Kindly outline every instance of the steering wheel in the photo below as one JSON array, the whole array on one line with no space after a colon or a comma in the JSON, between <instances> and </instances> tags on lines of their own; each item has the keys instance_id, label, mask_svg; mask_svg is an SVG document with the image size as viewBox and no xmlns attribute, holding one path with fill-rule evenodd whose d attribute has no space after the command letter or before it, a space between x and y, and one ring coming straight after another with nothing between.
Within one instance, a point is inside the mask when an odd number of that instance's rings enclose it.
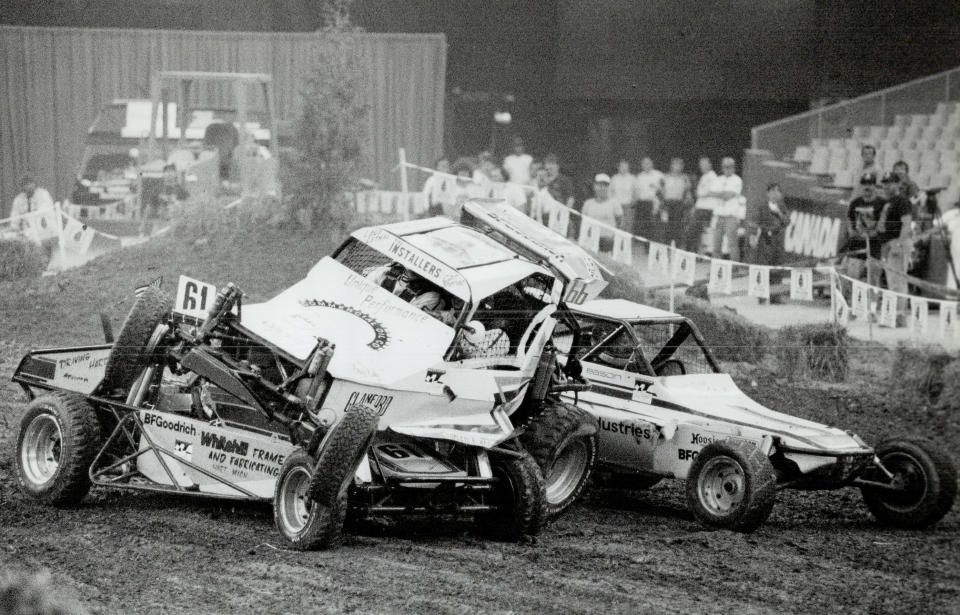
<instances>
[{"instance_id":1,"label":"steering wheel","mask_svg":"<svg viewBox=\"0 0 960 615\"><path fill-rule=\"evenodd\" d=\"M686 375L686 369L684 364L681 360L675 359L669 359L656 366L655 371L658 376L669 376Z\"/></svg>"}]
</instances>

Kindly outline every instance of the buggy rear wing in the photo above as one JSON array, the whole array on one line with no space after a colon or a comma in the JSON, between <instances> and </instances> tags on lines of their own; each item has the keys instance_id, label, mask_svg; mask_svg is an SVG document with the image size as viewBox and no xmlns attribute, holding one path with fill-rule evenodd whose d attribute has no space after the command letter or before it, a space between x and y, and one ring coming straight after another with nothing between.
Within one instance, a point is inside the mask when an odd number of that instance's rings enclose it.
<instances>
[{"instance_id":1,"label":"buggy rear wing","mask_svg":"<svg viewBox=\"0 0 960 615\"><path fill-rule=\"evenodd\" d=\"M461 223L486 234L532 261L541 263L564 281L564 299L567 303L580 304L596 297L609 283L603 278L601 265L584 249L525 215L503 200L485 199L470 199L462 206Z\"/></svg>"}]
</instances>

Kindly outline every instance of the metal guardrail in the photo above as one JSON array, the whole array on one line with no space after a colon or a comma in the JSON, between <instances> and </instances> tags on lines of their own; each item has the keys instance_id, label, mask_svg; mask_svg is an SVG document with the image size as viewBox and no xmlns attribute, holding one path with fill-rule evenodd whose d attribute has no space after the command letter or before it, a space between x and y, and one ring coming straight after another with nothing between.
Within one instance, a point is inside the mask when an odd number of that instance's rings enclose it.
<instances>
[{"instance_id":1,"label":"metal guardrail","mask_svg":"<svg viewBox=\"0 0 960 615\"><path fill-rule=\"evenodd\" d=\"M838 138L851 137L854 126L889 124L896 115L905 114L932 113L937 102L960 101L960 66L953 69L925 77L785 118L756 126L751 129L751 148L771 151L779 159L793 152L797 145L807 143L813 138Z\"/></svg>"}]
</instances>

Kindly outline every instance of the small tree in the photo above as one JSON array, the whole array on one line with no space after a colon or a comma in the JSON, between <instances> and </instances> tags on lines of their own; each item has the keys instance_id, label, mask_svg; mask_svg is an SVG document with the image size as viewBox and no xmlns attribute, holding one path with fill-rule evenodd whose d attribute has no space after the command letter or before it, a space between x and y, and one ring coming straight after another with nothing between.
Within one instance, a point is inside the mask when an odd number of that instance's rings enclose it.
<instances>
[{"instance_id":1,"label":"small tree","mask_svg":"<svg viewBox=\"0 0 960 615\"><path fill-rule=\"evenodd\" d=\"M343 197L345 191L356 184L359 178L359 167L364 155L363 145L367 107L360 97L360 74L355 35L359 30L351 25L349 17L350 0L325 0L321 9L325 22L315 46L313 67L305 78L302 92L302 110L296 122L293 147L283 159L282 175L291 213L309 228L315 223L342 225L349 219L349 211Z\"/></svg>"}]
</instances>

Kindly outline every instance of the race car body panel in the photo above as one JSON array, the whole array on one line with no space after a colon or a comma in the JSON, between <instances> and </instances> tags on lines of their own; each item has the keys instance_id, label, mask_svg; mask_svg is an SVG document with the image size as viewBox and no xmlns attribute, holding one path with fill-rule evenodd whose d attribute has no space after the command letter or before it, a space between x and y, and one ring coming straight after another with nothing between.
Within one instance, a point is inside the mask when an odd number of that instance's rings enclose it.
<instances>
[{"instance_id":1,"label":"race car body panel","mask_svg":"<svg viewBox=\"0 0 960 615\"><path fill-rule=\"evenodd\" d=\"M611 467L685 479L693 461L703 447L717 440L738 440L752 443L771 454L775 452L794 465L800 474L808 474L837 463L840 458L871 456L874 452L852 433L769 409L748 397L727 374L719 373L693 324L678 315L620 300L598 300L574 309L583 328L597 334L581 360L584 376L593 383L592 390L578 394L578 404L598 418L600 429L600 461ZM700 367L704 373L661 375L656 372L673 362L683 371ZM668 329L665 336L652 335L652 329Z\"/></svg>"},{"instance_id":2,"label":"race car body panel","mask_svg":"<svg viewBox=\"0 0 960 615\"><path fill-rule=\"evenodd\" d=\"M72 347L31 351L24 356L14 373L13 379L19 382L45 388L59 389L87 395L92 393L103 379L108 358L113 347L111 343L93 346Z\"/></svg>"}]
</instances>

